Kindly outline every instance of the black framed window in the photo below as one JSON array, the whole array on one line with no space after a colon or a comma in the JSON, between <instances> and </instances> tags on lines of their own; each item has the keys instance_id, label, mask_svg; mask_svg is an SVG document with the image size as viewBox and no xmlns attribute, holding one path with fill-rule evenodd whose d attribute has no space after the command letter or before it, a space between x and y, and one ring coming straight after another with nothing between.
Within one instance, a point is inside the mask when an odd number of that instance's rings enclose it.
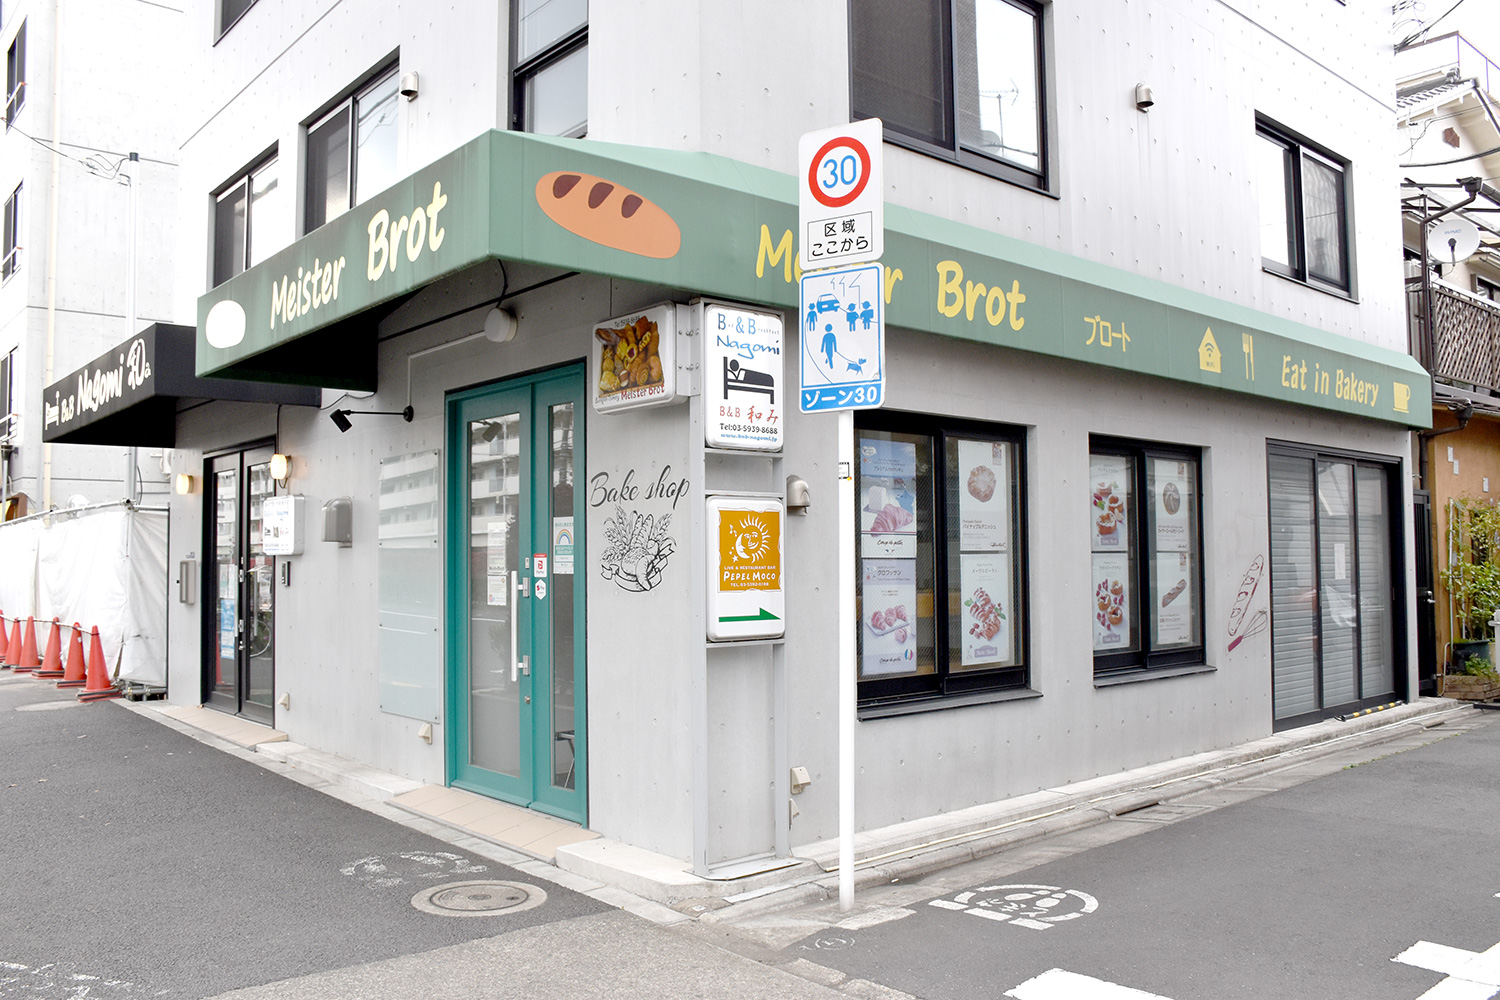
<instances>
[{"instance_id":1,"label":"black framed window","mask_svg":"<svg viewBox=\"0 0 1500 1000\"><path fill-rule=\"evenodd\" d=\"M1500 284L1475 275L1475 294L1492 301L1500 301Z\"/></svg>"},{"instance_id":2,"label":"black framed window","mask_svg":"<svg viewBox=\"0 0 1500 1000\"><path fill-rule=\"evenodd\" d=\"M6 125L8 129L25 102L25 89L26 23L22 21L8 49L7 62L7 80L6 91L7 97L5 117Z\"/></svg>"},{"instance_id":3,"label":"black framed window","mask_svg":"<svg viewBox=\"0 0 1500 1000\"><path fill-rule=\"evenodd\" d=\"M912 3L907 0L850 0L852 118L882 118L887 139L1035 189L1048 188L1042 7L1024 0L943 0L937 3Z\"/></svg>"},{"instance_id":4,"label":"black framed window","mask_svg":"<svg viewBox=\"0 0 1500 1000\"><path fill-rule=\"evenodd\" d=\"M308 126L304 232L310 232L399 180L398 169L398 66L393 63L375 74L371 80Z\"/></svg>"},{"instance_id":5,"label":"black framed window","mask_svg":"<svg viewBox=\"0 0 1500 1000\"><path fill-rule=\"evenodd\" d=\"M23 185L19 185L5 202L3 224L3 257L0 257L0 281L6 281L18 270L20 249L20 208Z\"/></svg>"},{"instance_id":6,"label":"black framed window","mask_svg":"<svg viewBox=\"0 0 1500 1000\"><path fill-rule=\"evenodd\" d=\"M278 179L277 158L274 152L234 179L215 194L213 284L217 285L265 259L289 243L289 213L284 205L284 192Z\"/></svg>"},{"instance_id":7,"label":"black framed window","mask_svg":"<svg viewBox=\"0 0 1500 1000\"><path fill-rule=\"evenodd\" d=\"M588 61L588 0L513 0L513 84L512 125L516 130L556 136L581 137L587 133Z\"/></svg>"},{"instance_id":8,"label":"black framed window","mask_svg":"<svg viewBox=\"0 0 1500 1000\"><path fill-rule=\"evenodd\" d=\"M1318 149L1262 120L1257 122L1255 153L1260 192L1261 249L1263 268L1314 285L1349 293L1352 288L1351 246L1348 212L1348 163L1323 150Z\"/></svg>"},{"instance_id":9,"label":"black framed window","mask_svg":"<svg viewBox=\"0 0 1500 1000\"><path fill-rule=\"evenodd\" d=\"M1026 684L1023 434L1022 429L879 410L856 414L857 606L859 617L859 697L862 706L940 698Z\"/></svg>"},{"instance_id":10,"label":"black framed window","mask_svg":"<svg viewBox=\"0 0 1500 1000\"><path fill-rule=\"evenodd\" d=\"M1095 674L1108 674L1166 666L1204 662L1201 494L1201 452L1093 436L1090 443L1091 612Z\"/></svg>"},{"instance_id":11,"label":"black framed window","mask_svg":"<svg viewBox=\"0 0 1500 1000\"><path fill-rule=\"evenodd\" d=\"M234 25L254 4L257 0L219 0L218 4L219 24L218 36L221 37L231 29Z\"/></svg>"}]
</instances>

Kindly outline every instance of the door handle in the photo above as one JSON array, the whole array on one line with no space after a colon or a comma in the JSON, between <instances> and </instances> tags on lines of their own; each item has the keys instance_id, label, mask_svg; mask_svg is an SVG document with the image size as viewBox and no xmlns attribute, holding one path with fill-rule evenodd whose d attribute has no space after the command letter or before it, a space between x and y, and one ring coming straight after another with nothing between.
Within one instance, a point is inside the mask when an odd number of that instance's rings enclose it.
<instances>
[{"instance_id":1,"label":"door handle","mask_svg":"<svg viewBox=\"0 0 1500 1000\"><path fill-rule=\"evenodd\" d=\"M510 611L510 641L512 656L511 683L516 683L518 679L517 671L519 659L518 640L519 596L520 591L517 571L510 571L511 606Z\"/></svg>"},{"instance_id":2,"label":"door handle","mask_svg":"<svg viewBox=\"0 0 1500 1000\"><path fill-rule=\"evenodd\" d=\"M518 579L518 571L510 571L510 584L513 597L510 612L510 633L512 656L511 681L515 684L518 680L518 674L530 677L529 654L521 654L518 647L518 626L521 598L528 596L529 579Z\"/></svg>"}]
</instances>

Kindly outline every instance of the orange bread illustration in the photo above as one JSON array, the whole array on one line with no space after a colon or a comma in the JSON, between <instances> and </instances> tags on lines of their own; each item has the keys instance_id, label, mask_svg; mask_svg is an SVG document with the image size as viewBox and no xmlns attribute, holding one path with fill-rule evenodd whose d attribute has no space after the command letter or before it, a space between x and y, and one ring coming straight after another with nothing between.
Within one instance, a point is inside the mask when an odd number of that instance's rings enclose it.
<instances>
[{"instance_id":1,"label":"orange bread illustration","mask_svg":"<svg viewBox=\"0 0 1500 1000\"><path fill-rule=\"evenodd\" d=\"M578 172L560 171L547 174L538 181L535 192L536 201L547 216L568 231L602 245L643 256L663 259L673 257L682 245L679 226L663 209L631 190L606 179Z\"/></svg>"}]
</instances>

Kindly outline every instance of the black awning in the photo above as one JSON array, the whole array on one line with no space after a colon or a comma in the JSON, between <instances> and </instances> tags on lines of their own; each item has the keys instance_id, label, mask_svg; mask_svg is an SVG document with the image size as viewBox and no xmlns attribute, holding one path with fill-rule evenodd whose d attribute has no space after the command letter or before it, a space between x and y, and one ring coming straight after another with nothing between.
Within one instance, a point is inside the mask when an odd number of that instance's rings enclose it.
<instances>
[{"instance_id":1,"label":"black awning","mask_svg":"<svg viewBox=\"0 0 1500 1000\"><path fill-rule=\"evenodd\" d=\"M43 442L57 443L159 447L175 446L175 418L178 399L205 399L315 406L322 400L320 388L197 377L195 373L196 330L192 327L153 323L137 335L46 388L43 399Z\"/></svg>"}]
</instances>

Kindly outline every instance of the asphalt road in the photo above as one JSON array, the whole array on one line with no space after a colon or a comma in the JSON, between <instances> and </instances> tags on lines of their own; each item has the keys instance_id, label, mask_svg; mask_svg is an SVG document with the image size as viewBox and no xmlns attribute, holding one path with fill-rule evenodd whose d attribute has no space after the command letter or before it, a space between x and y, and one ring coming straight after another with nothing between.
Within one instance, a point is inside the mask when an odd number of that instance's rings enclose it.
<instances>
[{"instance_id":1,"label":"asphalt road","mask_svg":"<svg viewBox=\"0 0 1500 1000\"><path fill-rule=\"evenodd\" d=\"M523 874L373 815L109 703L78 705L72 695L28 679L0 675L0 948L0 996L210 996L227 990L402 956L612 910L594 899L548 884L542 905L502 915L459 919L421 912L410 901L423 887L482 878L536 884Z\"/></svg>"},{"instance_id":2,"label":"asphalt road","mask_svg":"<svg viewBox=\"0 0 1500 1000\"><path fill-rule=\"evenodd\" d=\"M1119 818L1101 826L941 873L922 881L863 893L851 914L840 914L829 904L734 923L732 933L781 949L774 960L795 956L929 1000L1011 996L1032 1000L1123 1000L1144 996L1186 1000L1296 1000L1415 1000L1444 979L1444 973L1391 960L1424 940L1424 957L1440 952L1451 966L1464 957L1443 948L1482 952L1500 942L1500 868L1493 862L1500 821L1500 713L1477 713L1452 726ZM1475 1000L1500 992L1500 962L1492 959L1474 983L1450 984L1443 996Z\"/></svg>"}]
</instances>

